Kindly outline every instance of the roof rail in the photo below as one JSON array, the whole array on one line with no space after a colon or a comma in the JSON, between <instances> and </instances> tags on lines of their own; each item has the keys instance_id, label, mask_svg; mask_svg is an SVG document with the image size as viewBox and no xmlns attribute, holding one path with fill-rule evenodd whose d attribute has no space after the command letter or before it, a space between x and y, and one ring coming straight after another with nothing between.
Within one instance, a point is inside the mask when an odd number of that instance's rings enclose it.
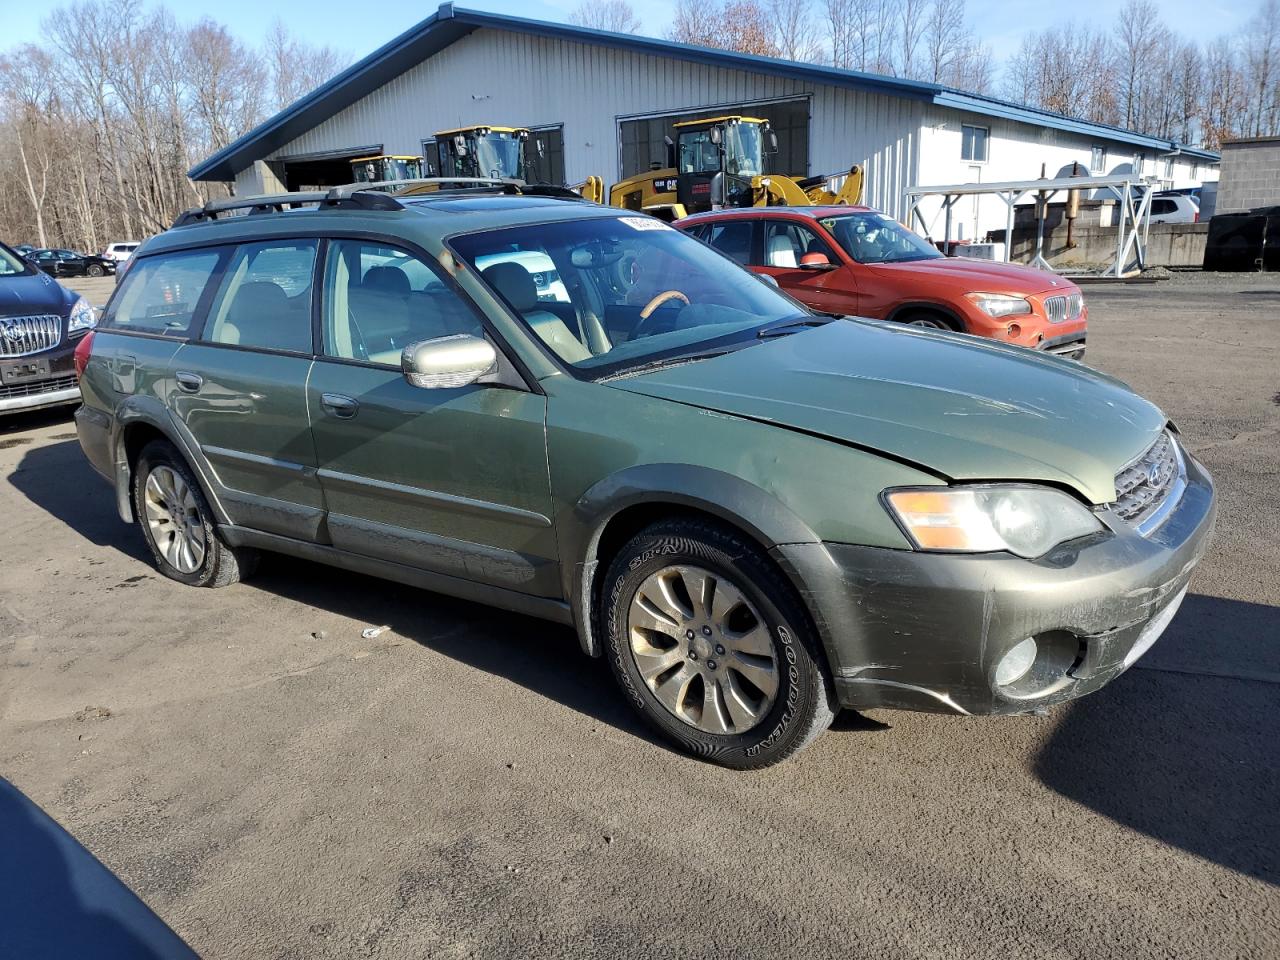
<instances>
[{"instance_id":1,"label":"roof rail","mask_svg":"<svg viewBox=\"0 0 1280 960\"><path fill-rule=\"evenodd\" d=\"M174 222L171 228L216 220L220 214L235 210L247 210L249 215L280 212L287 208L309 203L315 203L322 207L369 210L401 210L404 206L388 194L374 191L347 191L346 186L325 191L308 191L210 201L201 207L195 207L183 212Z\"/></svg>"},{"instance_id":2,"label":"roof rail","mask_svg":"<svg viewBox=\"0 0 1280 960\"><path fill-rule=\"evenodd\" d=\"M249 215L274 213L312 203L324 208L390 211L404 209L403 205L389 189L408 188L402 195L416 197L430 197L437 194L456 195L478 191L520 195L547 196L569 199L583 199L580 195L566 188L542 184L529 184L519 179L470 177L426 177L409 179L350 183L319 191L304 191L212 201L184 212L172 223L172 228L219 219L217 215L236 210L247 210ZM416 194L414 189L435 185L438 190Z\"/></svg>"},{"instance_id":3,"label":"roof rail","mask_svg":"<svg viewBox=\"0 0 1280 960\"><path fill-rule=\"evenodd\" d=\"M368 182L356 182L332 188L330 194L338 198L350 197L359 192L372 190L381 191L403 187L414 187L428 185L436 185L444 189L446 185L450 187L471 188L511 188L518 189L525 186L524 181L504 178L464 177L446 177L437 176Z\"/></svg>"}]
</instances>

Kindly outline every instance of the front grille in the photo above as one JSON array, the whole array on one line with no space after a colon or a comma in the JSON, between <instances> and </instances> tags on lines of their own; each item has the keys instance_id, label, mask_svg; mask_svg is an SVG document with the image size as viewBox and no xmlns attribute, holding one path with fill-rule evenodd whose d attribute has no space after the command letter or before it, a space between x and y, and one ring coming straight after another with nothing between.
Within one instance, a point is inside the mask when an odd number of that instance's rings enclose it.
<instances>
[{"instance_id":1,"label":"front grille","mask_svg":"<svg viewBox=\"0 0 1280 960\"><path fill-rule=\"evenodd\" d=\"M54 392L77 387L77 382L74 374L52 379L34 382L0 386L0 399L33 396Z\"/></svg>"},{"instance_id":2,"label":"front grille","mask_svg":"<svg viewBox=\"0 0 1280 960\"><path fill-rule=\"evenodd\" d=\"M1110 506L1113 512L1124 520L1141 528L1145 522L1152 519L1170 497L1181 478L1182 470L1180 455L1170 434L1164 431L1156 442L1136 461L1119 472L1115 479L1117 498Z\"/></svg>"},{"instance_id":3,"label":"front grille","mask_svg":"<svg viewBox=\"0 0 1280 960\"><path fill-rule=\"evenodd\" d=\"M0 358L12 358L24 356L56 347L61 341L62 322L60 317L53 315L32 315L34 316L0 317Z\"/></svg>"},{"instance_id":4,"label":"front grille","mask_svg":"<svg viewBox=\"0 0 1280 960\"><path fill-rule=\"evenodd\" d=\"M1083 299L1080 293L1054 296L1046 298L1044 304L1047 317L1052 324L1060 323L1070 320L1078 320L1083 312Z\"/></svg>"}]
</instances>

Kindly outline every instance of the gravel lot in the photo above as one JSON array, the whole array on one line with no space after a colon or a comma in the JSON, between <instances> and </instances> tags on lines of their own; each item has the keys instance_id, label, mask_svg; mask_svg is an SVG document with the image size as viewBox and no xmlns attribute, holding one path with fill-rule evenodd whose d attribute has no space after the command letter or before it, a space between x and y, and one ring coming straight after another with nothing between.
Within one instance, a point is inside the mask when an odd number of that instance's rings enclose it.
<instances>
[{"instance_id":1,"label":"gravel lot","mask_svg":"<svg viewBox=\"0 0 1280 960\"><path fill-rule=\"evenodd\" d=\"M155 575L138 533L116 520L108 490L82 459L68 413L0 420L0 657L0 774L69 830L205 957L784 956L1014 958L1280 957L1280 277L1188 275L1152 286L1091 287L1090 362L1131 382L1167 410L1220 483L1221 511L1216 541L1169 633L1138 666L1101 693L1045 716L991 720L876 712L871 723L848 717L792 763L757 774L734 774L674 755L649 737L620 701L603 664L583 659L565 629L305 563L275 559L253 581L221 591L193 591ZM370 642L359 631L381 623L393 629Z\"/></svg>"}]
</instances>

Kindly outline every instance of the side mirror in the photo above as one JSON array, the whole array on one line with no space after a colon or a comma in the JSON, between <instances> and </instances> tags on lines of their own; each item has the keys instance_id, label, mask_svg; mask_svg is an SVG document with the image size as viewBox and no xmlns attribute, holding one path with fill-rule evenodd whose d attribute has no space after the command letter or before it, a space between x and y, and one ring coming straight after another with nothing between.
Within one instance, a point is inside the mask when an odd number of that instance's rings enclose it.
<instances>
[{"instance_id":1,"label":"side mirror","mask_svg":"<svg viewBox=\"0 0 1280 960\"><path fill-rule=\"evenodd\" d=\"M722 141L722 134L720 126L712 126L710 129L710 138L712 143L719 145Z\"/></svg>"},{"instance_id":2,"label":"side mirror","mask_svg":"<svg viewBox=\"0 0 1280 960\"><path fill-rule=\"evenodd\" d=\"M536 150L538 158L544 158L546 154L546 146L545 141L540 138L536 140Z\"/></svg>"},{"instance_id":3,"label":"side mirror","mask_svg":"<svg viewBox=\"0 0 1280 960\"><path fill-rule=\"evenodd\" d=\"M768 132L768 137L767 141L768 145L768 152L774 154L778 153L778 140L776 132L770 129Z\"/></svg>"},{"instance_id":4,"label":"side mirror","mask_svg":"<svg viewBox=\"0 0 1280 960\"><path fill-rule=\"evenodd\" d=\"M769 274L756 274L757 278L767 285L780 290L780 285L777 279L773 276Z\"/></svg>"},{"instance_id":5,"label":"side mirror","mask_svg":"<svg viewBox=\"0 0 1280 960\"><path fill-rule=\"evenodd\" d=\"M725 194L724 172L718 172L711 178L710 189L710 201L713 208L716 209L723 207Z\"/></svg>"},{"instance_id":6,"label":"side mirror","mask_svg":"<svg viewBox=\"0 0 1280 960\"><path fill-rule=\"evenodd\" d=\"M458 156L465 156L467 153L467 146L465 137L461 135L456 135L453 140L455 151Z\"/></svg>"},{"instance_id":7,"label":"side mirror","mask_svg":"<svg viewBox=\"0 0 1280 960\"><path fill-rule=\"evenodd\" d=\"M836 265L831 263L826 254L818 252L813 252L802 255L799 262L799 268L806 270L823 271L836 269Z\"/></svg>"},{"instance_id":8,"label":"side mirror","mask_svg":"<svg viewBox=\"0 0 1280 960\"><path fill-rule=\"evenodd\" d=\"M404 348L402 355L402 372L409 385L426 389L456 388L469 385L497 370L497 354L493 346L486 340L466 334L459 334L412 343Z\"/></svg>"}]
</instances>

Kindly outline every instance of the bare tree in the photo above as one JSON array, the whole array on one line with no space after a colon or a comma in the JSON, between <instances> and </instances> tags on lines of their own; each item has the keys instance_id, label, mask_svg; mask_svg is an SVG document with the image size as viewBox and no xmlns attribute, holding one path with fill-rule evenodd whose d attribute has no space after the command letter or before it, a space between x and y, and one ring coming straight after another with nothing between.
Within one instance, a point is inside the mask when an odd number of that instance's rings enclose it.
<instances>
[{"instance_id":1,"label":"bare tree","mask_svg":"<svg viewBox=\"0 0 1280 960\"><path fill-rule=\"evenodd\" d=\"M6 121L13 131L20 168L20 182L30 204L39 246L48 246L45 216L56 146L54 133L47 121L53 105L53 92L49 79L52 73L50 55L34 45L27 45L0 60L0 95L8 106Z\"/></svg>"},{"instance_id":2,"label":"bare tree","mask_svg":"<svg viewBox=\"0 0 1280 960\"><path fill-rule=\"evenodd\" d=\"M778 55L789 60L808 62L820 59L822 52L818 27L810 0L769 0L769 9L774 25L773 36Z\"/></svg>"},{"instance_id":3,"label":"bare tree","mask_svg":"<svg viewBox=\"0 0 1280 960\"><path fill-rule=\"evenodd\" d=\"M273 95L272 107L276 110L282 109L339 73L350 59L329 46L311 46L292 37L283 21L277 17L268 31L266 39L266 58Z\"/></svg>"},{"instance_id":4,"label":"bare tree","mask_svg":"<svg viewBox=\"0 0 1280 960\"><path fill-rule=\"evenodd\" d=\"M1252 137L1275 131L1280 120L1280 0L1263 0L1244 32L1243 54L1245 71L1251 88L1247 98L1245 132Z\"/></svg>"},{"instance_id":5,"label":"bare tree","mask_svg":"<svg viewBox=\"0 0 1280 960\"><path fill-rule=\"evenodd\" d=\"M573 11L568 20L574 24L594 29L620 33L637 33L641 25L630 4L624 0L600 0L596 2L586 0Z\"/></svg>"},{"instance_id":6,"label":"bare tree","mask_svg":"<svg viewBox=\"0 0 1280 960\"><path fill-rule=\"evenodd\" d=\"M758 0L728 0L720 6L699 5L695 0L679 0L667 38L689 44L719 48L745 53L768 56L778 56L778 49L773 40L770 20Z\"/></svg>"}]
</instances>

